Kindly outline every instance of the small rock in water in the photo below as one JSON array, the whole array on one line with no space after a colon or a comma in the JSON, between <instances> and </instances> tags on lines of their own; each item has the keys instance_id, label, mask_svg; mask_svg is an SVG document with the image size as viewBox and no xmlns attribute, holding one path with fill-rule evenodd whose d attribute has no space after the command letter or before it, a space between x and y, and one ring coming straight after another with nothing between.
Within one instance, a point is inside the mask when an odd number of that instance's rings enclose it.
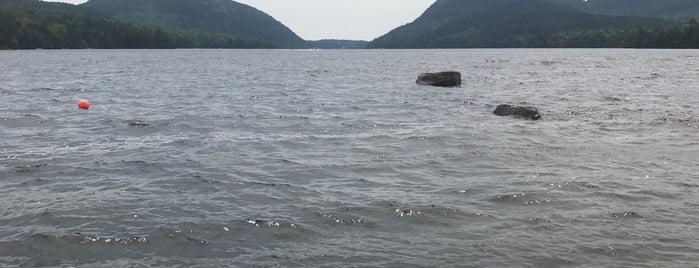
<instances>
[{"instance_id":1,"label":"small rock in water","mask_svg":"<svg viewBox=\"0 0 699 268\"><path fill-rule=\"evenodd\" d=\"M453 87L460 86L462 82L461 77L461 73L453 71L448 72L424 73L420 74L416 82L417 84L421 85L425 85L441 87Z\"/></svg>"},{"instance_id":2,"label":"small rock in water","mask_svg":"<svg viewBox=\"0 0 699 268\"><path fill-rule=\"evenodd\" d=\"M515 106L504 104L499 105L493 113L499 116L516 116L530 119L535 120L540 120L541 116L538 111L538 109L533 107L527 106Z\"/></svg>"}]
</instances>

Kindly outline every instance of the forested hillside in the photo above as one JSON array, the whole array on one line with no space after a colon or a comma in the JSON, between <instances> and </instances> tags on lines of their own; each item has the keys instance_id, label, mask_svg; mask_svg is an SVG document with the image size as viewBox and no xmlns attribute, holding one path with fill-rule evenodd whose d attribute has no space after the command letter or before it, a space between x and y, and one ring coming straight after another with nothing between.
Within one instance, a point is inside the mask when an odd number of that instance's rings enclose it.
<instances>
[{"instance_id":1,"label":"forested hillside","mask_svg":"<svg viewBox=\"0 0 699 268\"><path fill-rule=\"evenodd\" d=\"M678 21L685 21L699 16L699 0L588 0L584 1L580 0L546 0L550 2L573 7L582 11L599 14L659 18Z\"/></svg>"},{"instance_id":2,"label":"forested hillside","mask_svg":"<svg viewBox=\"0 0 699 268\"><path fill-rule=\"evenodd\" d=\"M93 0L81 5L75 5L35 0L0 0L0 49L67 48L315 48L405 48L556 47L681 48L699 48L699 32L694 16L699 16L699 0L438 0L415 21L400 27L368 43L363 41L333 40L305 41L284 25L270 16L252 7L229 0Z\"/></svg>"},{"instance_id":3,"label":"forested hillside","mask_svg":"<svg viewBox=\"0 0 699 268\"><path fill-rule=\"evenodd\" d=\"M0 49L29 49L42 48L49 49L72 48L210 48L257 48L271 45L227 35L198 32L191 32L164 30L158 28L142 26L61 12L36 10L10 9L0 7Z\"/></svg>"},{"instance_id":4,"label":"forested hillside","mask_svg":"<svg viewBox=\"0 0 699 268\"><path fill-rule=\"evenodd\" d=\"M121 21L185 30L193 30L228 34L270 43L274 48L303 48L308 46L305 41L284 25L270 16L252 7L229 0L91 0L81 6L101 12Z\"/></svg>"},{"instance_id":5,"label":"forested hillside","mask_svg":"<svg viewBox=\"0 0 699 268\"><path fill-rule=\"evenodd\" d=\"M539 1L535 0L498 0L494 1L474 0L438 0L419 18L412 23L400 27L369 43L368 48L466 48L489 47L535 47L539 48L558 47L631 47L686 48L696 47L695 21L690 21L684 25L655 18L647 18L593 14L562 4L555 4L547 1L564 1L560 0Z\"/></svg>"},{"instance_id":6,"label":"forested hillside","mask_svg":"<svg viewBox=\"0 0 699 268\"><path fill-rule=\"evenodd\" d=\"M90 9L75 5L58 2L46 2L39 0L0 0L0 8L9 9L15 9L37 11L55 12L93 17L98 18L107 18L108 16L95 10Z\"/></svg>"}]
</instances>

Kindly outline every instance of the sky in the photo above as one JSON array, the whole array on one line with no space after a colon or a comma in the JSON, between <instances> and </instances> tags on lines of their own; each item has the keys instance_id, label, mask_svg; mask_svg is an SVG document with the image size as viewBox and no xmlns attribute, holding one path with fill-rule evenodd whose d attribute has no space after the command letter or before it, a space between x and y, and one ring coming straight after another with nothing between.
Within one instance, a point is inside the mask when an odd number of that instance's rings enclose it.
<instances>
[{"instance_id":1,"label":"sky","mask_svg":"<svg viewBox=\"0 0 699 268\"><path fill-rule=\"evenodd\" d=\"M372 40L399 26L411 22L421 15L436 0L235 0L241 3L247 4L265 12L284 24L305 40L331 39ZM87 0L50 0L78 4L83 3Z\"/></svg>"}]
</instances>

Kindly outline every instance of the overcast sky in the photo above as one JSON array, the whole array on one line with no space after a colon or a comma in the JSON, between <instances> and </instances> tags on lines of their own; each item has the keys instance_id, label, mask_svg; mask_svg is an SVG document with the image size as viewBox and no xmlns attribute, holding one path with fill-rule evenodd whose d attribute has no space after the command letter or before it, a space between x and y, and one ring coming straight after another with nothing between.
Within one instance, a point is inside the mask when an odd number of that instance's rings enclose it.
<instances>
[{"instance_id":1,"label":"overcast sky","mask_svg":"<svg viewBox=\"0 0 699 268\"><path fill-rule=\"evenodd\" d=\"M424 12L436 0L235 0L239 2L244 3L264 11L283 23L304 39L308 40L327 39L338 39L371 40L401 25L411 22ZM51 0L78 4L87 0Z\"/></svg>"}]
</instances>

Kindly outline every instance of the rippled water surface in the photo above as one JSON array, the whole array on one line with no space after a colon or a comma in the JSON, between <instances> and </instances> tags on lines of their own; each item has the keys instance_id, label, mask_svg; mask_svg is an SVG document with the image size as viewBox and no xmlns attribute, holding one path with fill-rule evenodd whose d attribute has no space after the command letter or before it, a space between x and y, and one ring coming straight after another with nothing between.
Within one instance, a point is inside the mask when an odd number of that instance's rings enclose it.
<instances>
[{"instance_id":1,"label":"rippled water surface","mask_svg":"<svg viewBox=\"0 0 699 268\"><path fill-rule=\"evenodd\" d=\"M228 266L345 267L698 267L699 259L699 51L631 50L414 50L396 51L154 50L120 51L85 50L81 51L0 51L0 267L223 267ZM419 72L453 70L463 72L463 87L436 88L414 85ZM492 115L495 106L502 103L538 106L544 119L536 121ZM84 98L92 102L90 111L77 109L77 100Z\"/></svg>"}]
</instances>

